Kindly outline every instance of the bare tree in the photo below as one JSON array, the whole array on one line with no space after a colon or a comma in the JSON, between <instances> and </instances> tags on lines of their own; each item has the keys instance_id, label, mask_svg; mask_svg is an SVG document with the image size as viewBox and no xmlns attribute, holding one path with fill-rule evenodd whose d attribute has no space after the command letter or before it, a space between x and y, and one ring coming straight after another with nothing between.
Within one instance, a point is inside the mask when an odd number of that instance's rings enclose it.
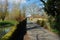
<instances>
[{"instance_id":1,"label":"bare tree","mask_svg":"<svg viewBox=\"0 0 60 40\"><path fill-rule=\"evenodd\" d=\"M39 6L35 4L31 4L30 6L27 6L27 10L26 10L29 14L34 15L35 14L39 14L39 10L40 10Z\"/></svg>"},{"instance_id":2,"label":"bare tree","mask_svg":"<svg viewBox=\"0 0 60 40\"><path fill-rule=\"evenodd\" d=\"M1 13L0 17L4 22L4 20L7 14L8 6L8 0L4 0L4 4L3 1L0 1L1 2L0 7L0 15Z\"/></svg>"}]
</instances>

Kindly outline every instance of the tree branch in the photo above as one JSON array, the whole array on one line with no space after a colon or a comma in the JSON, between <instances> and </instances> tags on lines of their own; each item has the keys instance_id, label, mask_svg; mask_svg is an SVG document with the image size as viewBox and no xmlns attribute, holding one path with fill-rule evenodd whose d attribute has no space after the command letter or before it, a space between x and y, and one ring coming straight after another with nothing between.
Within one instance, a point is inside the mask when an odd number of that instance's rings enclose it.
<instances>
[{"instance_id":1,"label":"tree branch","mask_svg":"<svg viewBox=\"0 0 60 40\"><path fill-rule=\"evenodd\" d=\"M44 6L46 4L45 1L41 0L39 1L43 2Z\"/></svg>"}]
</instances>

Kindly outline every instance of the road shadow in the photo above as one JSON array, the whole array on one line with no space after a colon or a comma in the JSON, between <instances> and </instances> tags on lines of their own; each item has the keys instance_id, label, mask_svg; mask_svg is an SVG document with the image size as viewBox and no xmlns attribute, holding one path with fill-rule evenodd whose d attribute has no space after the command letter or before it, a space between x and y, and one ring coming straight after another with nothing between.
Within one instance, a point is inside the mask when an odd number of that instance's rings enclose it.
<instances>
[{"instance_id":1,"label":"road shadow","mask_svg":"<svg viewBox=\"0 0 60 40\"><path fill-rule=\"evenodd\" d=\"M27 22L26 23L27 19L26 19L24 20L21 22L20 21L18 25L17 23L17 27L16 25L17 28L13 33L9 39L7 40L24 40L24 36L27 32L27 30L26 26Z\"/></svg>"},{"instance_id":2,"label":"road shadow","mask_svg":"<svg viewBox=\"0 0 60 40\"><path fill-rule=\"evenodd\" d=\"M32 27L26 29L29 30L40 28L40 26L38 27L39 26L36 26Z\"/></svg>"}]
</instances>

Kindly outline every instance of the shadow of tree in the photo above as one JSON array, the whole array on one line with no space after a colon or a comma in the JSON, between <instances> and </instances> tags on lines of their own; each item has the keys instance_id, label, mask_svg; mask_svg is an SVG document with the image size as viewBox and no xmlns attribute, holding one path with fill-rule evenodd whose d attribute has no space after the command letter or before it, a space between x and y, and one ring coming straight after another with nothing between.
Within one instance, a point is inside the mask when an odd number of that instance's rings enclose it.
<instances>
[{"instance_id":1,"label":"shadow of tree","mask_svg":"<svg viewBox=\"0 0 60 40\"><path fill-rule=\"evenodd\" d=\"M35 26L34 27L28 28L26 29L29 30L38 28L40 27Z\"/></svg>"},{"instance_id":2,"label":"shadow of tree","mask_svg":"<svg viewBox=\"0 0 60 40\"><path fill-rule=\"evenodd\" d=\"M27 28L27 30L35 29L39 28L43 28L39 25L38 25L31 27Z\"/></svg>"},{"instance_id":3,"label":"shadow of tree","mask_svg":"<svg viewBox=\"0 0 60 40\"><path fill-rule=\"evenodd\" d=\"M16 27L18 27L16 29L8 40L23 40L24 38L25 33L26 35L27 30L26 26L27 22L26 24L27 19L27 18L21 22L19 22L19 25L18 23Z\"/></svg>"}]
</instances>

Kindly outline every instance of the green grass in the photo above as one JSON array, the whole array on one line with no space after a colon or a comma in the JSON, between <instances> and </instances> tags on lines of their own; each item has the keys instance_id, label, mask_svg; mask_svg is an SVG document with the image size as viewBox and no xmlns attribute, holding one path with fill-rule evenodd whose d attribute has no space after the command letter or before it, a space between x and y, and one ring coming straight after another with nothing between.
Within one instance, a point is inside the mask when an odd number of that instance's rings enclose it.
<instances>
[{"instance_id":1,"label":"green grass","mask_svg":"<svg viewBox=\"0 0 60 40\"><path fill-rule=\"evenodd\" d=\"M0 19L0 22L9 22L13 24L19 23L17 21L13 20L7 20L1 21Z\"/></svg>"},{"instance_id":2,"label":"green grass","mask_svg":"<svg viewBox=\"0 0 60 40\"><path fill-rule=\"evenodd\" d=\"M52 29L52 33L53 32L57 34L59 33L59 31L55 29Z\"/></svg>"}]
</instances>

